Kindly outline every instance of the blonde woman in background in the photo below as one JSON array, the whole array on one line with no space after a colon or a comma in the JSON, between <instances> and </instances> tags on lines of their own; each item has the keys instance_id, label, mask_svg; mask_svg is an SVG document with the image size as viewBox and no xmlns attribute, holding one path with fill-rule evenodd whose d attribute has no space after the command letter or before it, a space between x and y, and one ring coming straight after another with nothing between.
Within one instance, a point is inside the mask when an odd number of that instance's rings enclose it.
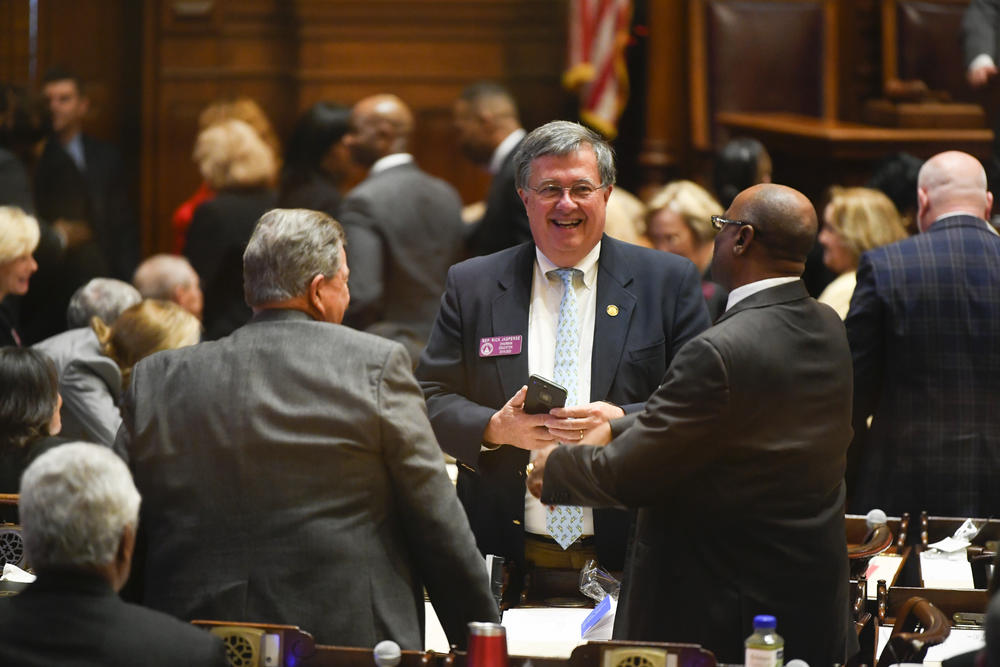
<instances>
[{"instance_id":1,"label":"blonde woman in background","mask_svg":"<svg viewBox=\"0 0 1000 667\"><path fill-rule=\"evenodd\" d=\"M653 248L687 257L694 263L702 277L702 290L713 322L724 312L729 292L711 280L710 270L714 247L715 230L711 222L711 215L723 215L724 209L707 190L690 180L679 180L669 183L651 197L648 206L646 233Z\"/></svg>"},{"instance_id":2,"label":"blonde woman in background","mask_svg":"<svg viewBox=\"0 0 1000 667\"><path fill-rule=\"evenodd\" d=\"M69 364L60 379L60 392L63 398L62 418L63 436L112 446L121 420L118 404L121 393L128 385L132 368L140 360L156 352L193 345L200 340L201 324L196 317L175 303L150 298L128 308L110 325L95 316L90 324L97 336L95 345Z\"/></svg>"},{"instance_id":3,"label":"blonde woman in background","mask_svg":"<svg viewBox=\"0 0 1000 667\"><path fill-rule=\"evenodd\" d=\"M251 313L244 300L242 278L242 254L259 217L276 206L276 194L272 188L277 172L277 164L273 152L249 125L239 120L229 120L210 126L199 135L195 151L200 170L207 183L217 192L215 198L200 205L196 211L188 232L184 254L200 278L204 299L203 317L206 339L217 339L229 334L250 319Z\"/></svg>"},{"instance_id":4,"label":"blonde woman in background","mask_svg":"<svg viewBox=\"0 0 1000 667\"><path fill-rule=\"evenodd\" d=\"M880 191L868 188L858 187L845 188L834 186L831 190L829 202L824 210L822 227L818 239L823 248L823 261L827 268L839 275L821 293L817 300L834 308L842 319L846 319L856 282L856 272L861 254L865 251L903 239L907 236L901 217L891 200Z\"/></svg>"},{"instance_id":5,"label":"blonde woman in background","mask_svg":"<svg viewBox=\"0 0 1000 667\"><path fill-rule=\"evenodd\" d=\"M281 165L280 157L282 150L278 138L268 117L258 103L247 97L240 97L235 99L215 101L201 111L198 121L199 132L219 123L234 119L243 121L251 127L271 150L276 162L276 174ZM173 240L172 252L180 255L184 249L187 232L197 208L203 203L215 197L216 192L204 179L197 191L178 207L172 216ZM191 156L195 161L200 162L196 156Z\"/></svg>"},{"instance_id":6,"label":"blonde woman in background","mask_svg":"<svg viewBox=\"0 0 1000 667\"><path fill-rule=\"evenodd\" d=\"M28 292L30 276L39 268L32 254L39 243L40 231L37 221L17 207L1 206L0 211L0 347L9 346L21 346L20 338L14 326L15 317L9 308L10 304L3 303L8 294L23 295Z\"/></svg>"}]
</instances>

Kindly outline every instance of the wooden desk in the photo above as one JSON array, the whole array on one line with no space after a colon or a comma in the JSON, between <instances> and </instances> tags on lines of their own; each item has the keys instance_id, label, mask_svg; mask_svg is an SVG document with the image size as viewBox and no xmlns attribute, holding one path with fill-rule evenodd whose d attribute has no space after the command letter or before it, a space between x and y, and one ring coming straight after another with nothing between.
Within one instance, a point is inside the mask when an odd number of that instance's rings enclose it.
<instances>
[{"instance_id":1,"label":"wooden desk","mask_svg":"<svg viewBox=\"0 0 1000 667\"><path fill-rule=\"evenodd\" d=\"M900 151L906 151L925 158L945 150L962 150L985 160L992 152L993 131L986 129L940 129L890 128L783 113L723 112L716 115L716 120L732 136L749 136L762 142L771 154L774 165L774 181L797 188L818 204L830 184L861 185L868 179L875 163L886 155Z\"/></svg>"}]
</instances>

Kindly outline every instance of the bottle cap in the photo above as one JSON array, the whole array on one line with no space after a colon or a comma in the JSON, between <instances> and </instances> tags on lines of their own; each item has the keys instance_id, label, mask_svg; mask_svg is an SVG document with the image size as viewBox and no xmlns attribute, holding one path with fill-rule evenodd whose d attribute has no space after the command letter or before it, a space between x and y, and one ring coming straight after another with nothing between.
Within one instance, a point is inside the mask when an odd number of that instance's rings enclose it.
<instances>
[{"instance_id":1,"label":"bottle cap","mask_svg":"<svg viewBox=\"0 0 1000 667\"><path fill-rule=\"evenodd\" d=\"M756 615L753 622L754 628L768 629L772 630L776 628L776 618L772 615Z\"/></svg>"}]
</instances>

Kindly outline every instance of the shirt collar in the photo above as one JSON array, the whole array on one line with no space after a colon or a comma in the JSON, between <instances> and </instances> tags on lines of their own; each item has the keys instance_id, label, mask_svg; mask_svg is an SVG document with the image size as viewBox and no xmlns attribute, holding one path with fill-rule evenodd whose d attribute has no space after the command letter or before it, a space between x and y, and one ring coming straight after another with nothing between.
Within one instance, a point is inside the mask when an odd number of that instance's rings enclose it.
<instances>
[{"instance_id":1,"label":"shirt collar","mask_svg":"<svg viewBox=\"0 0 1000 667\"><path fill-rule=\"evenodd\" d=\"M369 170L369 174L375 174L390 168L414 162L413 154L405 153L394 153L381 158L374 163Z\"/></svg>"},{"instance_id":2,"label":"shirt collar","mask_svg":"<svg viewBox=\"0 0 1000 667\"><path fill-rule=\"evenodd\" d=\"M973 217L985 223L986 229L995 235L1000 235L1000 232L989 222L970 214L958 212L954 212L950 213L947 213L935 219L931 226L925 231L930 231L931 228L940 221L948 218L961 216L964 217Z\"/></svg>"},{"instance_id":3,"label":"shirt collar","mask_svg":"<svg viewBox=\"0 0 1000 667\"><path fill-rule=\"evenodd\" d=\"M726 312L740 301L768 288L796 281L800 279L799 277L788 276L765 279L749 283L736 288L730 292L726 307Z\"/></svg>"},{"instance_id":4,"label":"shirt collar","mask_svg":"<svg viewBox=\"0 0 1000 667\"><path fill-rule=\"evenodd\" d=\"M493 153L489 162L488 168L489 172L495 175L501 170L504 161L509 154L522 139L526 135L526 131L522 128L518 128L508 135L496 148Z\"/></svg>"},{"instance_id":5,"label":"shirt collar","mask_svg":"<svg viewBox=\"0 0 1000 667\"><path fill-rule=\"evenodd\" d=\"M596 279L601 246L600 240L583 259L571 268L575 268L581 271L583 275L583 283L587 288L591 288ZM536 259L539 267L544 275L553 270L561 268L546 257L536 245Z\"/></svg>"}]
</instances>

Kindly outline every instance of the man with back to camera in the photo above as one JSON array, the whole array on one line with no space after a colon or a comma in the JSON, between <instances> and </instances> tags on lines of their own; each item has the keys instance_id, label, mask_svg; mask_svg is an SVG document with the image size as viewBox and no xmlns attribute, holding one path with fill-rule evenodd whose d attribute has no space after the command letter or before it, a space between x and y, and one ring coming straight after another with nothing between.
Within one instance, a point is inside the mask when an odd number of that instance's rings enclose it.
<instances>
[{"instance_id":1,"label":"man with back to camera","mask_svg":"<svg viewBox=\"0 0 1000 667\"><path fill-rule=\"evenodd\" d=\"M461 200L452 186L420 169L407 151L414 126L413 114L396 95L381 94L364 98L353 107L349 130L343 140L355 162L369 170L366 178L347 194L342 204L339 219L343 225L355 269L351 284L352 301L345 316L346 325L403 343L415 365L428 336L442 291L447 268L460 257L464 227L461 218Z\"/></svg>"},{"instance_id":2,"label":"man with back to camera","mask_svg":"<svg viewBox=\"0 0 1000 667\"><path fill-rule=\"evenodd\" d=\"M785 659L800 658L815 666L843 663L848 633L848 570L844 524L844 467L851 436L851 385L850 354L841 321L832 309L811 299L800 277L817 229L816 211L803 195L782 185L756 185L737 196L723 218L718 217L712 277L730 290L727 309L714 326L685 345L674 358L662 383L640 413L598 428L586 440L608 446L552 446L539 453L529 477L529 487L545 503L639 507L636 530L617 611L614 639L697 643L714 653L719 662L740 663L755 614L773 614L785 643Z\"/></svg>"},{"instance_id":3,"label":"man with back to camera","mask_svg":"<svg viewBox=\"0 0 1000 667\"><path fill-rule=\"evenodd\" d=\"M437 320L417 370L433 427L443 450L460 462L458 490L481 551L502 556L517 565L509 596L516 598L526 563L555 568L578 568L596 555L604 566L617 571L623 567L630 517L618 510L552 512L526 493L524 470L534 450L558 440L577 443L587 432L615 417L638 410L658 385L669 362L680 345L710 325L696 268L684 258L623 243L604 235L606 202L616 177L611 147L595 133L575 123L555 121L536 129L525 138L515 158L518 189L528 215L534 241L452 266ZM523 410L529 373L543 376L568 389L567 407L544 414L528 414Z\"/></svg>"},{"instance_id":4,"label":"man with back to camera","mask_svg":"<svg viewBox=\"0 0 1000 667\"><path fill-rule=\"evenodd\" d=\"M275 209L261 216L244 254L244 290L255 317L224 339L150 356L136 365L122 405L123 422L116 445L126 452L139 489L146 495L141 526L149 548L144 560L143 603L185 619L201 618L293 624L313 634L317 643L369 647L390 638L404 649L422 650L424 638L424 586L450 642L464 646L468 622L498 620L484 565L446 473L407 354L400 344L339 325L350 300L343 231L327 214L301 209Z\"/></svg>"},{"instance_id":5,"label":"man with back to camera","mask_svg":"<svg viewBox=\"0 0 1000 667\"><path fill-rule=\"evenodd\" d=\"M897 516L906 511L916 518L922 510L936 516L992 517L1000 503L998 444L1000 440L1000 416L996 404L1000 381L1000 238L988 223L993 201L982 164L971 155L951 150L932 157L920 168L917 191L919 235L862 254L857 273L858 280L845 323L853 357L855 393L854 420L855 440L851 447L848 483L850 510L865 512L876 507Z\"/></svg>"},{"instance_id":6,"label":"man with back to camera","mask_svg":"<svg viewBox=\"0 0 1000 667\"><path fill-rule=\"evenodd\" d=\"M136 536L140 499L126 465L109 448L87 443L68 443L41 454L24 472L20 486L19 509L28 561L37 573L37 580L15 597L0 597L0 664L22 667L46 667L65 664L224 667L229 663L220 639L163 613L121 601L117 594L128 578Z\"/></svg>"}]
</instances>

